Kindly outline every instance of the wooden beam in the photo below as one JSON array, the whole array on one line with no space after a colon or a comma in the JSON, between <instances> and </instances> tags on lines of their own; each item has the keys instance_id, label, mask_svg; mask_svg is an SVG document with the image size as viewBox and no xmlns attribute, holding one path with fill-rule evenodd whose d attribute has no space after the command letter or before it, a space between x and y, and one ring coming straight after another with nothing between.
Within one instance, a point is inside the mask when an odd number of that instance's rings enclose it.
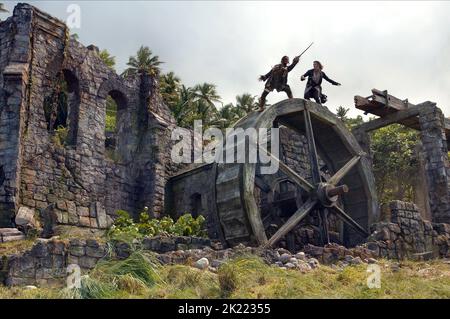
<instances>
[{"instance_id":1,"label":"wooden beam","mask_svg":"<svg viewBox=\"0 0 450 319\"><path fill-rule=\"evenodd\" d=\"M386 116L364 123L354 129L361 129L367 132L378 129L385 126L395 123L400 123L405 120L415 117L417 118L417 123L419 122L417 117L421 106L419 104L418 106L414 106L406 110L402 111L398 111L394 113L386 115Z\"/></svg>"},{"instance_id":2,"label":"wooden beam","mask_svg":"<svg viewBox=\"0 0 450 319\"><path fill-rule=\"evenodd\" d=\"M279 229L268 241L265 245L265 247L270 247L278 241L298 224L302 219L306 217L309 212L314 208L318 201L316 200L312 200L309 198L288 220L286 223L282 225Z\"/></svg>"},{"instance_id":3,"label":"wooden beam","mask_svg":"<svg viewBox=\"0 0 450 319\"><path fill-rule=\"evenodd\" d=\"M383 91L375 89L372 89L372 95L368 97L355 96L354 99L355 103L355 107L359 109L364 111L365 113L369 113L383 117L388 114L398 111L403 111L415 106L406 100L402 100L387 93L387 91Z\"/></svg>"},{"instance_id":4,"label":"wooden beam","mask_svg":"<svg viewBox=\"0 0 450 319\"><path fill-rule=\"evenodd\" d=\"M260 151L266 152L267 155L271 157L274 162L278 163L279 167L279 169L295 182L297 184L301 187L308 192L310 192L314 190L314 186L311 184L305 179L299 175L289 167L272 154L267 150L261 146L260 147Z\"/></svg>"}]
</instances>

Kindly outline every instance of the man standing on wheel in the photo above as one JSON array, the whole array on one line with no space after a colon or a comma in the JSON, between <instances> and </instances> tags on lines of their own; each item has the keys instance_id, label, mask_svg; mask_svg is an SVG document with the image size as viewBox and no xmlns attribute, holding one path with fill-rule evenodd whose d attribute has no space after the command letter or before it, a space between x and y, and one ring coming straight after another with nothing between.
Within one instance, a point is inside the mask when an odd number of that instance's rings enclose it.
<instances>
[{"instance_id":1,"label":"man standing on wheel","mask_svg":"<svg viewBox=\"0 0 450 319\"><path fill-rule=\"evenodd\" d=\"M280 64L275 65L266 75L261 75L259 79L261 81L266 81L265 88L260 98L259 103L259 112L264 110L265 101L268 94L276 88L277 92L283 91L287 93L289 99L293 98L291 89L289 85L287 84L288 74L296 65L299 61L300 56L298 56L293 59L293 64L289 65L289 56L283 56Z\"/></svg>"}]
</instances>

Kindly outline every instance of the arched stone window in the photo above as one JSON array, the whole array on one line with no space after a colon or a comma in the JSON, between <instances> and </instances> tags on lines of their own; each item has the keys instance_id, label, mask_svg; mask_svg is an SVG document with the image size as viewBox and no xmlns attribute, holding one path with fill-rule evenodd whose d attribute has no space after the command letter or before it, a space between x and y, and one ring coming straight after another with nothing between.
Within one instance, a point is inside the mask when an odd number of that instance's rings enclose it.
<instances>
[{"instance_id":1,"label":"arched stone window","mask_svg":"<svg viewBox=\"0 0 450 319\"><path fill-rule=\"evenodd\" d=\"M48 131L57 136L61 144L71 146L76 145L77 139L79 114L80 100L80 91L79 80L72 71L64 69L57 74L51 88L51 94L45 97L44 102L44 113L47 124Z\"/></svg>"},{"instance_id":2,"label":"arched stone window","mask_svg":"<svg viewBox=\"0 0 450 319\"><path fill-rule=\"evenodd\" d=\"M110 150L114 150L116 143L116 135L119 129L118 124L123 113L127 108L127 100L124 94L118 90L112 89L114 90L109 91L106 100L106 106L105 129L105 137L106 135L105 143L105 147Z\"/></svg>"}]
</instances>

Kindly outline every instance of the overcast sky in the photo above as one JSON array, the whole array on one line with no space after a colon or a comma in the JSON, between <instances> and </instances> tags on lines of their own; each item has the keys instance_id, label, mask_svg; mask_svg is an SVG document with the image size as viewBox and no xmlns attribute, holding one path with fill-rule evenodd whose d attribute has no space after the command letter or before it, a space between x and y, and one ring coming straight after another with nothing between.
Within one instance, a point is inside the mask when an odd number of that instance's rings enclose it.
<instances>
[{"instance_id":1,"label":"overcast sky","mask_svg":"<svg viewBox=\"0 0 450 319\"><path fill-rule=\"evenodd\" d=\"M409 98L410 103L419 103L428 100L437 102L446 115L450 117L450 2L353 2L326 1L314 2L236 2L202 1L198 2L116 1L30 1L33 5L63 20L68 17L67 8L70 3L78 3L81 8L81 29L74 29L84 45L94 44L115 56L119 73L125 68L128 57L136 52L140 45L146 45L165 62L163 72L174 71L186 85L191 86L197 83L208 82L216 84L224 103L234 102L237 94L248 93L259 95L263 89L263 83L257 81L258 75L265 73L285 55L292 57L302 51L311 41L315 43L288 77L295 97L302 97L305 83L299 80L300 75L312 67L312 60L320 60L325 66L324 70L330 78L342 83L339 88L326 83L322 86L329 98L328 107L332 110L341 105L351 108L351 115L363 114L353 107L353 95L368 96L372 88L388 89L390 93L400 98ZM285 98L285 94L273 92L268 98L268 102L273 103ZM16 2L5 2L6 7L11 11ZM9 14L1 14L4 20Z\"/></svg>"}]
</instances>

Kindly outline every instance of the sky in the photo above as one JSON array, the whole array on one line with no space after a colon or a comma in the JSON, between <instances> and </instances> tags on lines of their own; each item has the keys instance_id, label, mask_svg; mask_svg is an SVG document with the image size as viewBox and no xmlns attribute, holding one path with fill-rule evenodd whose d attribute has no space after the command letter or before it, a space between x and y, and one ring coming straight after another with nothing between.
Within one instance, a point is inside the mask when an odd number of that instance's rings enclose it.
<instances>
[{"instance_id":1,"label":"sky","mask_svg":"<svg viewBox=\"0 0 450 319\"><path fill-rule=\"evenodd\" d=\"M141 45L146 45L165 62L162 67L163 72L174 71L188 87L205 82L214 83L225 104L235 101L235 96L244 93L260 95L264 86L257 78L279 62L283 55L293 57L314 41L313 45L302 57L299 63L289 75L289 83L295 97L303 97L305 82L300 82L300 76L311 68L314 60L321 61L328 76L343 84L335 87L324 81L323 90L328 96L327 106L333 111L339 106L350 108L350 116L362 115L361 111L354 108L353 97L357 95L369 96L372 88L388 90L390 94L415 104L427 101L436 102L446 116L450 116L450 15L450 1L439 2L425 1L364 2L316 1L285 2L255 1L242 2L200 1L195 2L185 1L74 1L28 1L33 5L65 21L69 15L67 11L69 4L78 4L81 10L81 23L79 29L72 29L84 45L94 44L101 49L107 49L116 59L118 72L123 71L130 55L134 54ZM269 94L268 103L272 104L286 98L285 92ZM3 2L10 13L17 1ZM5 19L10 14L1 14L0 18Z\"/></svg>"}]
</instances>

